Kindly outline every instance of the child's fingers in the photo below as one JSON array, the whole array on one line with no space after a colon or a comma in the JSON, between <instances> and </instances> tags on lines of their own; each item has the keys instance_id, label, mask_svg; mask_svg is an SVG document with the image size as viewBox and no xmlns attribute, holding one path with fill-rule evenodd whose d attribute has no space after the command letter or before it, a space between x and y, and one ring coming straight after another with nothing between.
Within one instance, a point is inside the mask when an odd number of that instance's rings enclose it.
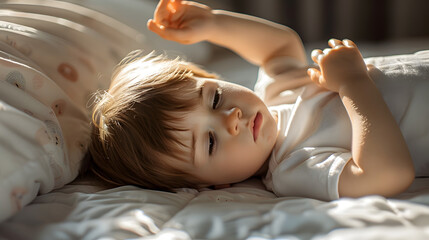
<instances>
[{"instance_id":1,"label":"child's fingers","mask_svg":"<svg viewBox=\"0 0 429 240\"><path fill-rule=\"evenodd\" d=\"M170 4L170 0L160 0L155 10L154 19L154 21L160 24L164 24L166 23L166 19L168 19L171 12L169 5Z\"/></svg>"},{"instance_id":2,"label":"child's fingers","mask_svg":"<svg viewBox=\"0 0 429 240\"><path fill-rule=\"evenodd\" d=\"M168 4L167 5L167 9L172 13L176 13L176 12L180 6L181 4L181 0L170 0Z\"/></svg>"},{"instance_id":3,"label":"child's fingers","mask_svg":"<svg viewBox=\"0 0 429 240\"><path fill-rule=\"evenodd\" d=\"M325 55L329 54L329 52L333 49L331 48L325 48L323 51L324 56ZM319 59L319 61L320 61L320 60Z\"/></svg>"},{"instance_id":4,"label":"child's fingers","mask_svg":"<svg viewBox=\"0 0 429 240\"><path fill-rule=\"evenodd\" d=\"M170 3L174 5L172 6L177 6L181 4L182 0L170 0Z\"/></svg>"},{"instance_id":5,"label":"child's fingers","mask_svg":"<svg viewBox=\"0 0 429 240\"><path fill-rule=\"evenodd\" d=\"M320 49L316 49L312 51L311 56L312 60L316 63L319 64L320 59L323 57L323 53Z\"/></svg>"},{"instance_id":6,"label":"child's fingers","mask_svg":"<svg viewBox=\"0 0 429 240\"><path fill-rule=\"evenodd\" d=\"M157 10L168 10L170 2L170 0L160 0L157 7Z\"/></svg>"},{"instance_id":7,"label":"child's fingers","mask_svg":"<svg viewBox=\"0 0 429 240\"><path fill-rule=\"evenodd\" d=\"M149 21L148 19L147 25L148 29L155 33L164 38L165 32L166 27L163 25L158 24L158 23L151 19Z\"/></svg>"},{"instance_id":8,"label":"child's fingers","mask_svg":"<svg viewBox=\"0 0 429 240\"><path fill-rule=\"evenodd\" d=\"M183 17L185 8L182 6L181 1L182 0L172 0L171 4L170 2L171 13L175 13L171 15L170 21L173 22L180 22L180 19Z\"/></svg>"},{"instance_id":9,"label":"child's fingers","mask_svg":"<svg viewBox=\"0 0 429 240\"><path fill-rule=\"evenodd\" d=\"M152 31L156 33L157 33L159 27L153 19L149 19L147 23L147 28Z\"/></svg>"},{"instance_id":10,"label":"child's fingers","mask_svg":"<svg viewBox=\"0 0 429 240\"><path fill-rule=\"evenodd\" d=\"M177 41L186 44L187 42L183 40L186 39L187 33L186 29L178 29L166 27L162 25L157 24L154 20L149 20L147 24L148 29L154 32L163 38L168 40Z\"/></svg>"},{"instance_id":11,"label":"child's fingers","mask_svg":"<svg viewBox=\"0 0 429 240\"><path fill-rule=\"evenodd\" d=\"M337 39L333 38L328 41L328 45L332 48L337 48L343 46L344 46L343 42Z\"/></svg>"},{"instance_id":12,"label":"child's fingers","mask_svg":"<svg viewBox=\"0 0 429 240\"><path fill-rule=\"evenodd\" d=\"M321 75L320 71L315 68L310 68L307 70L307 74L311 77L309 78L314 82L319 85L321 84Z\"/></svg>"},{"instance_id":13,"label":"child's fingers","mask_svg":"<svg viewBox=\"0 0 429 240\"><path fill-rule=\"evenodd\" d=\"M352 41L348 39L344 39L343 42L345 46L349 47L353 47L357 48L356 44Z\"/></svg>"}]
</instances>

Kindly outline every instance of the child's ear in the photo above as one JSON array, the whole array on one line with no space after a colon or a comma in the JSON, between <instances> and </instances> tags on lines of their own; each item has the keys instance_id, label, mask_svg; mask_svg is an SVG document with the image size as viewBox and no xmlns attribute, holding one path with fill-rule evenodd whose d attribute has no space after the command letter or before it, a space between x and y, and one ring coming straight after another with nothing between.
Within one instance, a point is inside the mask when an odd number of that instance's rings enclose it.
<instances>
[{"instance_id":1,"label":"child's ear","mask_svg":"<svg viewBox=\"0 0 429 240\"><path fill-rule=\"evenodd\" d=\"M231 187L231 184L222 184L220 185L215 185L214 184L213 189L218 190Z\"/></svg>"}]
</instances>

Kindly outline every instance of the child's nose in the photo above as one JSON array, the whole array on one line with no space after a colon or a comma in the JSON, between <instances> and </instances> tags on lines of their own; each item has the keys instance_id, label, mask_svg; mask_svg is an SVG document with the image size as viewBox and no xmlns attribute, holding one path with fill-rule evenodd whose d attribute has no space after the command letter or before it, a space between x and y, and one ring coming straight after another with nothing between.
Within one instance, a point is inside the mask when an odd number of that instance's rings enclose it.
<instances>
[{"instance_id":1,"label":"child's nose","mask_svg":"<svg viewBox=\"0 0 429 240\"><path fill-rule=\"evenodd\" d=\"M242 111L238 107L234 107L236 108L233 108L227 113L226 118L226 125L228 132L232 135L237 135L239 132L239 122L242 116Z\"/></svg>"}]
</instances>

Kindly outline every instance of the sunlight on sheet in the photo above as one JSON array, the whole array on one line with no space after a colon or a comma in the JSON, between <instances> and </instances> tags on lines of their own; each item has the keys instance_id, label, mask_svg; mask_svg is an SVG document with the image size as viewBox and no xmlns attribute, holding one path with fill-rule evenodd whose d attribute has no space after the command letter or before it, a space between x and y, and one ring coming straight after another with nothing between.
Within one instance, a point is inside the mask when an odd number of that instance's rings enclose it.
<instances>
[{"instance_id":1,"label":"sunlight on sheet","mask_svg":"<svg viewBox=\"0 0 429 240\"><path fill-rule=\"evenodd\" d=\"M123 218L119 219L117 223L119 228L130 231L140 236L146 236L150 234L155 234L159 232L160 230L156 225L152 218L148 216L141 210L135 210L130 213L130 216Z\"/></svg>"}]
</instances>

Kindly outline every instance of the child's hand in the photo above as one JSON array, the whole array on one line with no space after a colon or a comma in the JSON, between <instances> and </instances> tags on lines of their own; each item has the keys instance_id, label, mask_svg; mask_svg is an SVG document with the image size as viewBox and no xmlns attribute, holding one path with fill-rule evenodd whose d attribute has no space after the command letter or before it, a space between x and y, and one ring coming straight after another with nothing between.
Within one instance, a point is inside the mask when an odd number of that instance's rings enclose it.
<instances>
[{"instance_id":1,"label":"child's hand","mask_svg":"<svg viewBox=\"0 0 429 240\"><path fill-rule=\"evenodd\" d=\"M194 2L177 0L160 0L154 14L154 19L150 19L147 24L149 29L165 39L175 41L184 44L191 44L206 40L207 40L214 21L214 17L211 10L208 6Z\"/></svg>"},{"instance_id":2,"label":"child's hand","mask_svg":"<svg viewBox=\"0 0 429 240\"><path fill-rule=\"evenodd\" d=\"M314 62L320 66L320 71L314 68L308 69L308 73L314 82L327 89L338 93L342 87L348 85L353 84L359 81L370 79L365 63L360 52L355 44L350 40L345 40L341 41L337 39L331 39L328 43L331 48L328 48L323 51L319 49L314 49L311 55Z\"/></svg>"}]
</instances>

